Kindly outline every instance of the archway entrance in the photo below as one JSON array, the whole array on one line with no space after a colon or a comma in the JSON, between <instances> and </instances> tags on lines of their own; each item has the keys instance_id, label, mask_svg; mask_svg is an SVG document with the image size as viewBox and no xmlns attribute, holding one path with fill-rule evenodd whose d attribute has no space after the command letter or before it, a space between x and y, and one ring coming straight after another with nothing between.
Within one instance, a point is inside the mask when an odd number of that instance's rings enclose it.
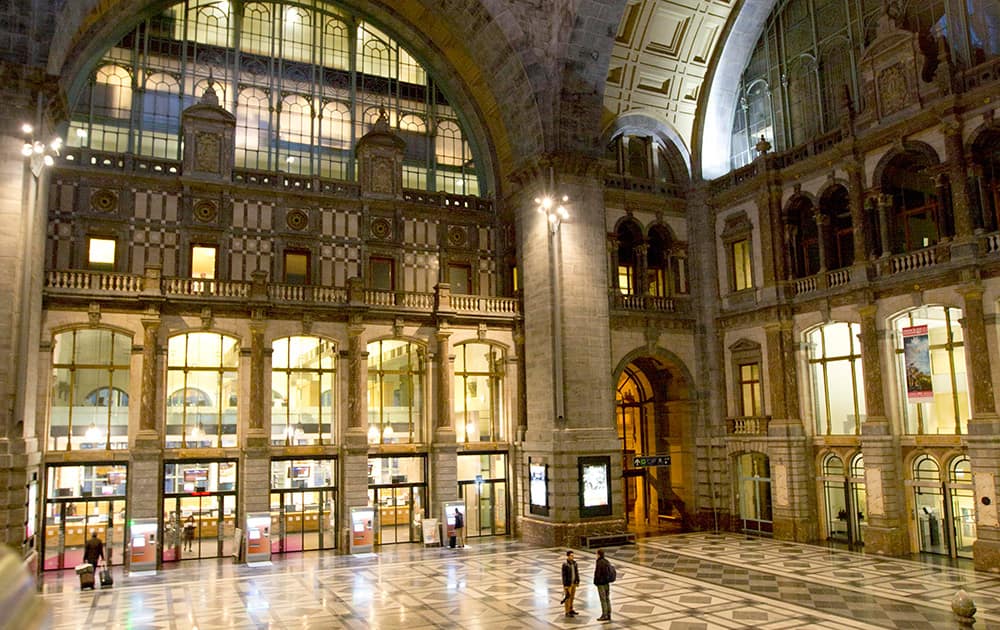
<instances>
[{"instance_id":1,"label":"archway entrance","mask_svg":"<svg viewBox=\"0 0 1000 630\"><path fill-rule=\"evenodd\" d=\"M682 530L686 524L691 499L690 466L689 461L691 451L684 429L689 423L689 403L687 378L680 369L654 358L637 358L628 363L621 372L616 388L616 423L623 456L623 490L625 518L631 531L656 530ZM649 457L669 455L669 464L662 458Z\"/></svg>"}]
</instances>

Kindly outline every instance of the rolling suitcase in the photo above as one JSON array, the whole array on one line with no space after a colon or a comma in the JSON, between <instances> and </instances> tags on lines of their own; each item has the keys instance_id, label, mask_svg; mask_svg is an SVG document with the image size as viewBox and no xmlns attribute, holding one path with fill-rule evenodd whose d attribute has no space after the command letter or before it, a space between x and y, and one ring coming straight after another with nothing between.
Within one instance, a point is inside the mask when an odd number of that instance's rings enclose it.
<instances>
[{"instance_id":1,"label":"rolling suitcase","mask_svg":"<svg viewBox=\"0 0 1000 630\"><path fill-rule=\"evenodd\" d=\"M88 589L95 589L95 579L93 566L88 563L75 566L75 571L79 576L81 590Z\"/></svg>"},{"instance_id":2,"label":"rolling suitcase","mask_svg":"<svg viewBox=\"0 0 1000 630\"><path fill-rule=\"evenodd\" d=\"M113 586L114 582L111 572L109 567L106 566L101 569L100 574L100 582L101 588L109 588Z\"/></svg>"},{"instance_id":3,"label":"rolling suitcase","mask_svg":"<svg viewBox=\"0 0 1000 630\"><path fill-rule=\"evenodd\" d=\"M453 535L449 537L449 547L451 548L455 548L456 546L456 536Z\"/></svg>"}]
</instances>

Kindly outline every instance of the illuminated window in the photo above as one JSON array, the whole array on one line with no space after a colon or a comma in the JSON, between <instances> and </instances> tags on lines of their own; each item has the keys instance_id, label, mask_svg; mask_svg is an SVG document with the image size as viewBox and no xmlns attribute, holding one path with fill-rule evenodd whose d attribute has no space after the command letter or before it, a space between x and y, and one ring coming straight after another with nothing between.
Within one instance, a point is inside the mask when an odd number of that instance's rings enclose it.
<instances>
[{"instance_id":1,"label":"illuminated window","mask_svg":"<svg viewBox=\"0 0 1000 630\"><path fill-rule=\"evenodd\" d=\"M128 413L132 340L128 336L105 329L86 329L69 331L55 335L52 353L52 377L50 398L48 448L52 450L105 449L128 449Z\"/></svg>"},{"instance_id":2,"label":"illuminated window","mask_svg":"<svg viewBox=\"0 0 1000 630\"><path fill-rule=\"evenodd\" d=\"M212 279L216 278L216 262L217 248L213 246L206 246L196 245L191 247L191 276L195 278Z\"/></svg>"},{"instance_id":3,"label":"illuminated window","mask_svg":"<svg viewBox=\"0 0 1000 630\"><path fill-rule=\"evenodd\" d=\"M970 410L963 332L960 322L962 315L961 309L936 306L928 306L911 311L895 319L893 324L899 388L904 416L904 429L907 434L966 434Z\"/></svg>"},{"instance_id":4,"label":"illuminated window","mask_svg":"<svg viewBox=\"0 0 1000 630\"><path fill-rule=\"evenodd\" d=\"M115 267L116 241L111 239L99 238L92 237L88 239L88 268L92 270L105 271L113 271Z\"/></svg>"},{"instance_id":5,"label":"illuminated window","mask_svg":"<svg viewBox=\"0 0 1000 630\"><path fill-rule=\"evenodd\" d=\"M420 442L423 434L424 400L423 388L424 360L422 351L415 344L397 340L381 340L368 344L368 400L369 442L379 444Z\"/></svg>"},{"instance_id":6,"label":"illuminated window","mask_svg":"<svg viewBox=\"0 0 1000 630\"><path fill-rule=\"evenodd\" d=\"M272 393L271 410L271 440L274 445L330 444L333 440L333 422L335 406L335 373L336 349L331 342L315 337L294 336L275 340L273 344L271 386Z\"/></svg>"},{"instance_id":7,"label":"illuminated window","mask_svg":"<svg viewBox=\"0 0 1000 630\"><path fill-rule=\"evenodd\" d=\"M731 250L733 290L738 291L753 288L752 263L750 244L750 239L744 239L732 243Z\"/></svg>"},{"instance_id":8,"label":"illuminated window","mask_svg":"<svg viewBox=\"0 0 1000 630\"><path fill-rule=\"evenodd\" d=\"M310 284L310 257L308 252L286 251L284 255L284 280L286 284L303 285Z\"/></svg>"},{"instance_id":9,"label":"illuminated window","mask_svg":"<svg viewBox=\"0 0 1000 630\"><path fill-rule=\"evenodd\" d=\"M166 448L235 447L237 443L238 405L238 369L240 349L237 338L208 332L197 332L174 336L168 341L167 370Z\"/></svg>"},{"instance_id":10,"label":"illuminated window","mask_svg":"<svg viewBox=\"0 0 1000 630\"><path fill-rule=\"evenodd\" d=\"M738 365L739 383L739 393L740 415L755 417L761 416L763 411L762 396L761 367L758 362Z\"/></svg>"},{"instance_id":11,"label":"illuminated window","mask_svg":"<svg viewBox=\"0 0 1000 630\"><path fill-rule=\"evenodd\" d=\"M865 412L864 388L859 339L860 327L857 323L836 322L813 329L806 336L809 352L809 363L815 410L816 430L818 435L860 435Z\"/></svg>"},{"instance_id":12,"label":"illuminated window","mask_svg":"<svg viewBox=\"0 0 1000 630\"><path fill-rule=\"evenodd\" d=\"M502 402L503 355L499 348L483 343L466 343L455 346L454 380L455 422L458 439L465 442L498 441L504 439L505 432L502 421Z\"/></svg>"}]
</instances>

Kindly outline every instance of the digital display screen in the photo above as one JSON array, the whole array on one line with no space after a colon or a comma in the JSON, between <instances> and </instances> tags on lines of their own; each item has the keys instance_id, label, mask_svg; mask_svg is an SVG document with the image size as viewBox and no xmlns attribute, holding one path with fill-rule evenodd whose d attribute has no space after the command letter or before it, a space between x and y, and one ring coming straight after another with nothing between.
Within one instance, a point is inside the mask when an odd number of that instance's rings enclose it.
<instances>
[{"instance_id":1,"label":"digital display screen","mask_svg":"<svg viewBox=\"0 0 1000 630\"><path fill-rule=\"evenodd\" d=\"M529 469L530 482L529 486L530 490L530 501L532 505L543 506L547 506L547 473L546 466L541 464L530 464Z\"/></svg>"},{"instance_id":2,"label":"digital display screen","mask_svg":"<svg viewBox=\"0 0 1000 630\"><path fill-rule=\"evenodd\" d=\"M144 536L136 536L138 537L133 537L132 542L132 548L141 548L146 546L146 540Z\"/></svg>"},{"instance_id":3,"label":"digital display screen","mask_svg":"<svg viewBox=\"0 0 1000 630\"><path fill-rule=\"evenodd\" d=\"M188 469L184 470L183 478L185 482L195 482L208 480L208 469L199 468L197 469Z\"/></svg>"},{"instance_id":4,"label":"digital display screen","mask_svg":"<svg viewBox=\"0 0 1000 630\"><path fill-rule=\"evenodd\" d=\"M290 466L290 477L293 479L305 479L310 476L311 468L310 466Z\"/></svg>"},{"instance_id":5,"label":"digital display screen","mask_svg":"<svg viewBox=\"0 0 1000 630\"><path fill-rule=\"evenodd\" d=\"M592 507L608 505L608 479L607 468L602 464L583 464L582 469L583 497L583 503L585 507Z\"/></svg>"}]
</instances>

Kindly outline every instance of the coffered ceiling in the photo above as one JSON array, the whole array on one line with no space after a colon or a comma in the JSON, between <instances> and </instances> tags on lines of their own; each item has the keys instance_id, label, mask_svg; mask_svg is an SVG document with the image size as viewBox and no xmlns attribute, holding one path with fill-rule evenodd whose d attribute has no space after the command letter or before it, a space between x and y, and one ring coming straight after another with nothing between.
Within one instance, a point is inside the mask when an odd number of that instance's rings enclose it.
<instances>
[{"instance_id":1,"label":"coffered ceiling","mask_svg":"<svg viewBox=\"0 0 1000 630\"><path fill-rule=\"evenodd\" d=\"M628 3L618 30L610 64L604 100L608 125L613 119L625 114L643 114L670 125L685 144L689 152L698 99L714 49L718 45L735 0L633 0Z\"/></svg>"}]
</instances>

